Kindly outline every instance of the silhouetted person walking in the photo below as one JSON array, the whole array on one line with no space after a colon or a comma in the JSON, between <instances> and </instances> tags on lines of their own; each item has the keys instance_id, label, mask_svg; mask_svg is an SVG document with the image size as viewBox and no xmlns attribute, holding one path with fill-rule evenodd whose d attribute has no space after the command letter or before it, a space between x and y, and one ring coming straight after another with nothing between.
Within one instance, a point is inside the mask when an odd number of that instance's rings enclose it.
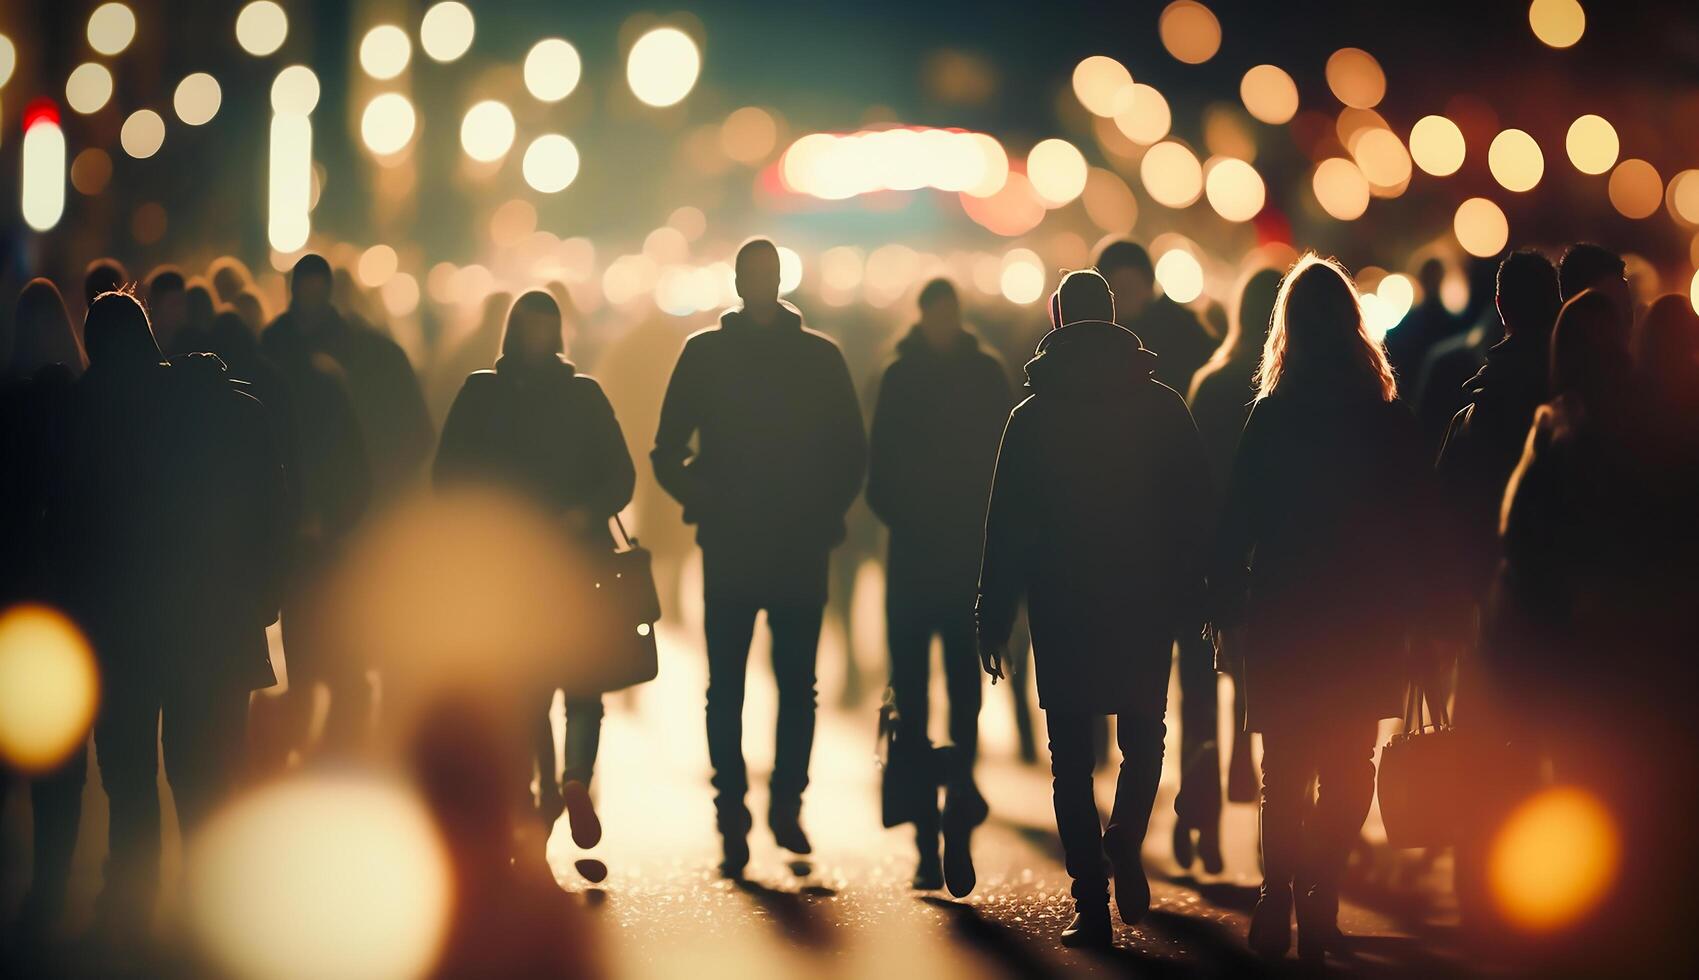
<instances>
[{"instance_id":1,"label":"silhouetted person walking","mask_svg":"<svg viewBox=\"0 0 1699 980\"><path fill-rule=\"evenodd\" d=\"M919 293L920 320L898 344L895 358L880 379L870 434L867 497L871 509L890 529L886 590L887 631L891 682L904 735L920 746L928 738L931 648L934 635L942 639L949 706L950 760L945 774L948 875L939 850L940 823L936 803L915 824L920 858L913 885L922 890L942 888L948 878L953 893L964 896L974 883L968 837L987 811L973 780L982 682L976 649L973 611L986 508L1001 432L1013 399L1002 361L963 327L959 296L948 279L934 279Z\"/></svg>"},{"instance_id":2,"label":"silhouetted person walking","mask_svg":"<svg viewBox=\"0 0 1699 980\"><path fill-rule=\"evenodd\" d=\"M1183 396L1189 389L1193 375L1210 357L1217 344L1197 315L1166 296L1156 296L1154 266L1146 249L1134 241L1124 239L1110 242L1099 253L1094 267L1107 281L1115 296L1118 324L1135 333L1145 348L1156 356L1153 377Z\"/></svg>"},{"instance_id":3,"label":"silhouetted person walking","mask_svg":"<svg viewBox=\"0 0 1699 980\"><path fill-rule=\"evenodd\" d=\"M1124 922L1136 924L1149 908L1149 888L1138 856L1160 777L1166 696L1175 635L1202 624L1201 591L1211 499L1207 460L1181 396L1152 377L1156 359L1133 333L1115 324L1115 300L1102 276L1087 270L1068 275L1051 299L1052 330L1025 369L1032 394L1011 412L999 451L989 509L977 612L979 641L987 671L997 678L1020 601L1027 600L1040 701L1048 720L1056 818L1077 911L1061 938L1066 945L1105 945L1112 939L1105 854L1116 879L1115 899ZM1101 829L1093 792L1092 723L1115 714L1122 761L1108 832Z\"/></svg>"},{"instance_id":4,"label":"silhouetted person walking","mask_svg":"<svg viewBox=\"0 0 1699 980\"><path fill-rule=\"evenodd\" d=\"M1445 308L1442 297L1442 288L1446 273L1445 263L1437 257L1430 257L1423 262L1417 273L1417 284L1420 290L1420 302L1385 336L1384 349L1400 388L1413 394L1418 391L1424 364L1430 352L1438 345L1469 325Z\"/></svg>"},{"instance_id":5,"label":"silhouetted person walking","mask_svg":"<svg viewBox=\"0 0 1699 980\"><path fill-rule=\"evenodd\" d=\"M278 607L286 531L281 468L262 406L225 377L221 361L204 354L164 362L141 305L127 293L107 293L92 304L85 329L91 366L76 385L68 438L68 462L54 513L67 538L67 581L73 584L69 609L90 638L102 672L102 700L94 737L110 805L110 855L98 912L104 923L121 929L146 928L159 869L160 818L155 738L163 738L165 764L182 826L192 833L231 783L241 762L249 691L274 683L264 633Z\"/></svg>"},{"instance_id":6,"label":"silhouetted person walking","mask_svg":"<svg viewBox=\"0 0 1699 980\"><path fill-rule=\"evenodd\" d=\"M162 351L170 355L185 352L180 349L180 336L189 325L189 304L186 279L180 271L172 266L163 266L151 272L146 285L146 304L154 331Z\"/></svg>"},{"instance_id":7,"label":"silhouetted person walking","mask_svg":"<svg viewBox=\"0 0 1699 980\"><path fill-rule=\"evenodd\" d=\"M1424 612L1420 541L1427 535L1431 471L1414 417L1397 398L1393 374L1381 347L1366 332L1356 290L1336 261L1302 257L1283 280L1259 377L1259 393L1234 461L1210 575L1215 628L1244 626L1224 643L1223 657L1243 657L1249 730L1263 733L1262 842L1266 878L1249 933L1251 946L1265 955L1282 955L1288 947L1295 894L1300 928L1300 957L1318 960L1337 936L1338 881L1373 797L1376 721L1398 713L1408 634ZM1308 786L1319 778L1319 799L1312 805Z\"/></svg>"},{"instance_id":8,"label":"silhouetted person walking","mask_svg":"<svg viewBox=\"0 0 1699 980\"><path fill-rule=\"evenodd\" d=\"M758 612L767 611L779 705L768 824L781 847L805 855L811 849L799 819L816 721L815 669L831 549L844 535L844 515L860 490L866 462L866 440L853 384L836 344L802 325L801 313L779 299L779 258L772 241L757 238L740 248L735 265L737 288L744 305L722 315L719 326L701 331L687 339L665 394L652 457L658 481L683 505L685 522L696 523L703 554L705 626L709 663L707 726L719 829L724 839L723 874L739 877L748 860L747 774L742 752L742 713L749 646Z\"/></svg>"},{"instance_id":9,"label":"silhouetted person walking","mask_svg":"<svg viewBox=\"0 0 1699 980\"><path fill-rule=\"evenodd\" d=\"M564 358L562 313L553 296L535 289L520 296L510 310L496 368L470 374L449 411L435 463L435 479L438 487L464 483L490 484L523 495L564 521L591 561L616 547L608 522L632 500L635 469L615 414L600 386ZM600 829L588 793L598 749L603 706L599 695L568 697L563 749L564 773L556 783L554 745L548 715L556 687L575 688L569 673L572 656L596 656L562 637L561 680L547 683L527 708L541 737L534 742L543 820L551 827L564 808L570 815L574 841L586 849L598 843Z\"/></svg>"}]
</instances>

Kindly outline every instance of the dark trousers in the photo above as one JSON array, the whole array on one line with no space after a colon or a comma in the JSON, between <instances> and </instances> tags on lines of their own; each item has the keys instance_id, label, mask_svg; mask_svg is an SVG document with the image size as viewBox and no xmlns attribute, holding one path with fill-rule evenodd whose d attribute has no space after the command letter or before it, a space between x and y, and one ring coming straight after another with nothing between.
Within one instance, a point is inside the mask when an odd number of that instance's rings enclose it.
<instances>
[{"instance_id":1,"label":"dark trousers","mask_svg":"<svg viewBox=\"0 0 1699 980\"><path fill-rule=\"evenodd\" d=\"M929 737L931 644L934 635L941 637L948 704L948 730L953 749L949 754L949 772L940 774L954 785L970 786L977 753L978 721L982 700L981 669L978 660L974 615L971 602L949 602L891 594L887 601L887 635L890 660L890 680L904 736L919 745ZM935 808L924 811L916 823L917 843L924 854L937 852L940 816Z\"/></svg>"},{"instance_id":2,"label":"dark trousers","mask_svg":"<svg viewBox=\"0 0 1699 980\"><path fill-rule=\"evenodd\" d=\"M88 748L86 742L79 744L74 752L58 769L30 780L30 789L33 826L33 877L22 911L30 929L45 928L58 918L64 906L82 811L82 799L86 781Z\"/></svg>"},{"instance_id":3,"label":"dark trousers","mask_svg":"<svg viewBox=\"0 0 1699 980\"><path fill-rule=\"evenodd\" d=\"M816 716L816 664L824 601L772 602L717 596L710 591L705 600L704 620L709 672L706 705L707 737L720 829L727 834L746 834L751 822L744 799L749 783L742 751L742 716L750 645L758 612L766 608L772 641L772 660L778 695L775 758L771 782L771 805L774 809L798 806L807 782Z\"/></svg>"},{"instance_id":4,"label":"dark trousers","mask_svg":"<svg viewBox=\"0 0 1699 980\"><path fill-rule=\"evenodd\" d=\"M104 914L146 920L151 910L159 874L161 843L161 814L157 782L160 745L180 824L185 836L194 833L234 783L244 759L249 692L236 686L210 689L165 689L154 680L120 679L108 685L94 735L102 781L109 800L109 853L100 905Z\"/></svg>"},{"instance_id":5,"label":"dark trousers","mask_svg":"<svg viewBox=\"0 0 1699 980\"><path fill-rule=\"evenodd\" d=\"M1181 740L1181 785L1175 801L1176 815L1183 826L1195 828L1218 827L1222 808L1222 786L1218 737L1218 706L1219 698L1212 645L1199 634L1178 639Z\"/></svg>"},{"instance_id":6,"label":"dark trousers","mask_svg":"<svg viewBox=\"0 0 1699 980\"><path fill-rule=\"evenodd\" d=\"M1291 884L1299 895L1314 890L1325 897L1333 894L1369 809L1374 794L1375 772L1372 759L1377 728L1374 722L1355 722L1303 731L1263 733L1261 828L1266 888L1277 889ZM1310 781L1316 780L1318 792L1311 799Z\"/></svg>"},{"instance_id":7,"label":"dark trousers","mask_svg":"<svg viewBox=\"0 0 1699 980\"><path fill-rule=\"evenodd\" d=\"M565 725L562 740L563 769L559 778L559 785L576 780L587 786L591 783L598 754L601 729L604 713L603 703L599 695L580 698L568 698L565 702ZM541 792L545 798L558 790L555 777L555 743L549 716L555 689L550 689L539 698L540 714L534 751Z\"/></svg>"},{"instance_id":8,"label":"dark trousers","mask_svg":"<svg viewBox=\"0 0 1699 980\"><path fill-rule=\"evenodd\" d=\"M1096 764L1093 748L1093 728L1102 722L1103 715L1049 710L1046 714L1052 765L1054 806L1066 869L1073 880L1072 895L1079 902L1107 901L1108 887L1103 844L1105 837L1093 792L1093 774ZM1166 728L1160 717L1148 720L1125 714L1118 717L1117 737L1122 759L1107 834L1125 841L1135 852L1143 840L1160 778Z\"/></svg>"}]
</instances>

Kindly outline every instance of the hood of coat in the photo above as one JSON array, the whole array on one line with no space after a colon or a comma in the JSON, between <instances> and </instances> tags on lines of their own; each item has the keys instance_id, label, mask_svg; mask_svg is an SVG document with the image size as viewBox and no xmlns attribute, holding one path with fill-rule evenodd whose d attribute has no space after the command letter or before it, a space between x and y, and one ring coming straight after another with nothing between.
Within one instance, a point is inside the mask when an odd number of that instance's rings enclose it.
<instances>
[{"instance_id":1,"label":"hood of coat","mask_svg":"<svg viewBox=\"0 0 1699 980\"><path fill-rule=\"evenodd\" d=\"M979 339L969 330L960 330L947 349L940 351L928 341L919 324L914 324L896 346L896 351L900 356L929 355L962 355L977 352L980 348Z\"/></svg>"},{"instance_id":2,"label":"hood of coat","mask_svg":"<svg viewBox=\"0 0 1699 980\"><path fill-rule=\"evenodd\" d=\"M561 354L554 354L544 357L530 357L510 353L499 356L495 363L495 370L498 375L511 378L551 377L556 376L568 378L576 375L576 366Z\"/></svg>"},{"instance_id":3,"label":"hood of coat","mask_svg":"<svg viewBox=\"0 0 1699 980\"><path fill-rule=\"evenodd\" d=\"M768 329L796 330L802 327L802 315L798 309L786 301L780 299L775 319L771 323L763 325L755 323L748 318L741 307L728 310L723 313L720 319L721 327L728 329L749 329L753 330Z\"/></svg>"},{"instance_id":4,"label":"hood of coat","mask_svg":"<svg viewBox=\"0 0 1699 980\"><path fill-rule=\"evenodd\" d=\"M1052 331L1038 344L1037 355L1025 365L1029 388L1040 394L1059 394L1067 397L1098 398L1125 392L1132 384L1152 379L1158 355L1144 347L1136 334L1116 324L1104 321L1078 321Z\"/></svg>"}]
</instances>

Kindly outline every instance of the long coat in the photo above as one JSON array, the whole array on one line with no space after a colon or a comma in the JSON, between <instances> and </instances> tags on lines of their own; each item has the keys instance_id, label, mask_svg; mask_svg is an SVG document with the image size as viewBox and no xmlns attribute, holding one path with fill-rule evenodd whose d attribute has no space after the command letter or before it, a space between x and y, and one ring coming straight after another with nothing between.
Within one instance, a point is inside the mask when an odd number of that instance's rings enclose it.
<instances>
[{"instance_id":1,"label":"long coat","mask_svg":"<svg viewBox=\"0 0 1699 980\"><path fill-rule=\"evenodd\" d=\"M1201 442L1180 395L1152 378L1156 359L1131 332L1108 322L1083 321L1050 332L1026 368L1031 395L1011 412L999 452L988 515L978 612L981 641L1006 644L1021 597L1027 599L1041 706L1048 710L1163 717L1174 637L1200 628L1202 575L1212 506L1208 467Z\"/></svg>"},{"instance_id":2,"label":"long coat","mask_svg":"<svg viewBox=\"0 0 1699 980\"><path fill-rule=\"evenodd\" d=\"M948 602L969 609L975 595L986 511L1001 433L1014 399L1002 361L965 330L947 350L936 350L916 328L897 345L896 356L880 378L871 429L867 495L869 507L890 530L887 593L894 599Z\"/></svg>"},{"instance_id":3,"label":"long coat","mask_svg":"<svg viewBox=\"0 0 1699 980\"><path fill-rule=\"evenodd\" d=\"M1434 534L1432 476L1416 420L1402 403L1383 401L1376 390L1345 391L1325 381L1306 386L1305 379L1291 378L1284 389L1258 402L1247 422L1230 479L1211 566L1212 617L1217 626L1246 625L1243 656L1249 731L1284 731L1393 717L1400 711L1406 637L1430 607L1426 555Z\"/></svg>"}]
</instances>

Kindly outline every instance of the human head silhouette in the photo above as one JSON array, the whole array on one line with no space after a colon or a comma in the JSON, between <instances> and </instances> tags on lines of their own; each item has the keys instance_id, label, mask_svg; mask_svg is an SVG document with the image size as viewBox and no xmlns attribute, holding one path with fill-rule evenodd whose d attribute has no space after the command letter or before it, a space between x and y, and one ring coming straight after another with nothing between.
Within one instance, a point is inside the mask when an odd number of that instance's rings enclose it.
<instances>
[{"instance_id":1,"label":"human head silhouette","mask_svg":"<svg viewBox=\"0 0 1699 980\"><path fill-rule=\"evenodd\" d=\"M1244 281L1234 301L1234 312L1229 321L1227 346L1232 357L1255 357L1260 355L1271 326L1271 320L1282 277L1275 268L1263 267L1252 272Z\"/></svg>"},{"instance_id":2,"label":"human head silhouette","mask_svg":"<svg viewBox=\"0 0 1699 980\"><path fill-rule=\"evenodd\" d=\"M1259 369L1259 399L1272 395L1282 383L1293 377L1306 379L1305 383L1363 388L1390 402L1396 398L1396 384L1382 345L1369 336L1355 285L1338 261L1309 252L1300 257L1283 279L1271 318L1271 327Z\"/></svg>"},{"instance_id":3,"label":"human head silhouette","mask_svg":"<svg viewBox=\"0 0 1699 980\"><path fill-rule=\"evenodd\" d=\"M1499 266L1496 285L1496 304L1507 335L1532 337L1543 345L1549 338L1561 305L1557 272L1551 261L1535 250L1518 250L1507 256Z\"/></svg>"},{"instance_id":4,"label":"human head silhouette","mask_svg":"<svg viewBox=\"0 0 1699 980\"><path fill-rule=\"evenodd\" d=\"M217 310L217 303L208 283L198 279L188 284L184 292L186 309L186 321L188 325L202 329L209 329Z\"/></svg>"},{"instance_id":5,"label":"human head silhouette","mask_svg":"<svg viewBox=\"0 0 1699 980\"><path fill-rule=\"evenodd\" d=\"M118 290L130 280L125 267L114 258L99 258L90 262L85 270L83 284L85 305L92 304L95 298L104 293Z\"/></svg>"},{"instance_id":6,"label":"human head silhouette","mask_svg":"<svg viewBox=\"0 0 1699 980\"><path fill-rule=\"evenodd\" d=\"M1107 282L1116 299L1122 318L1129 319L1136 317L1154 296L1154 266L1147 250L1141 245L1129 239L1117 239L1103 246L1098 254L1094 267Z\"/></svg>"},{"instance_id":7,"label":"human head silhouette","mask_svg":"<svg viewBox=\"0 0 1699 980\"><path fill-rule=\"evenodd\" d=\"M502 346L502 355L527 360L547 359L563 353L562 315L558 303L550 293L542 290L530 290L520 295L513 303L507 314Z\"/></svg>"},{"instance_id":8,"label":"human head silhouette","mask_svg":"<svg viewBox=\"0 0 1699 980\"><path fill-rule=\"evenodd\" d=\"M1104 277L1094 269L1072 271L1065 275L1052 295L1050 305L1052 324L1058 328L1079 322L1092 321L1115 322L1115 294Z\"/></svg>"},{"instance_id":9,"label":"human head silhouette","mask_svg":"<svg viewBox=\"0 0 1699 980\"><path fill-rule=\"evenodd\" d=\"M1667 402L1683 402L1690 405L1699 400L1699 313L1695 312L1689 297L1679 294L1668 294L1652 302L1641 325L1638 347L1638 362L1658 398ZM1699 417L1688 422L1699 424Z\"/></svg>"},{"instance_id":10,"label":"human head silhouette","mask_svg":"<svg viewBox=\"0 0 1699 980\"><path fill-rule=\"evenodd\" d=\"M146 302L150 321L162 345L169 347L178 331L188 323L188 310L185 279L180 271L171 266L162 266L151 273L147 281Z\"/></svg>"},{"instance_id":11,"label":"human head silhouette","mask_svg":"<svg viewBox=\"0 0 1699 980\"><path fill-rule=\"evenodd\" d=\"M737 291L745 310L759 315L777 307L780 284L780 262L777 248L769 238L757 237L746 241L737 251L734 268Z\"/></svg>"},{"instance_id":12,"label":"human head silhouette","mask_svg":"<svg viewBox=\"0 0 1699 980\"><path fill-rule=\"evenodd\" d=\"M943 277L938 277L927 282L918 295L919 325L924 336L936 346L942 347L952 342L962 328L962 314L959 294L953 282Z\"/></svg>"},{"instance_id":13,"label":"human head silhouette","mask_svg":"<svg viewBox=\"0 0 1699 980\"><path fill-rule=\"evenodd\" d=\"M14 340L9 370L14 377L27 377L43 367L54 364L63 364L74 373L81 371L85 365L85 355L72 327L62 296L54 282L44 278L35 278L26 283L18 298L14 323Z\"/></svg>"},{"instance_id":14,"label":"human head silhouette","mask_svg":"<svg viewBox=\"0 0 1699 980\"><path fill-rule=\"evenodd\" d=\"M1568 301L1587 289L1609 287L1621 280L1626 291L1626 264L1619 255L1594 243L1582 242L1569 246L1562 257L1559 270L1559 277L1562 299Z\"/></svg>"},{"instance_id":15,"label":"human head silhouette","mask_svg":"<svg viewBox=\"0 0 1699 980\"><path fill-rule=\"evenodd\" d=\"M332 274L330 265L320 254L309 252L300 257L291 270L290 281L291 308L312 317L324 314L331 307Z\"/></svg>"},{"instance_id":16,"label":"human head silhouette","mask_svg":"<svg viewBox=\"0 0 1699 980\"><path fill-rule=\"evenodd\" d=\"M252 275L244 263L234 256L225 255L214 260L207 270L214 292L221 303L232 304L238 294L252 285Z\"/></svg>"},{"instance_id":17,"label":"human head silhouette","mask_svg":"<svg viewBox=\"0 0 1699 980\"><path fill-rule=\"evenodd\" d=\"M1443 260L1435 256L1431 256L1424 261L1418 269L1417 280L1422 290L1425 302L1438 302L1441 295L1441 289L1447 270Z\"/></svg>"},{"instance_id":18,"label":"human head silhouette","mask_svg":"<svg viewBox=\"0 0 1699 980\"><path fill-rule=\"evenodd\" d=\"M85 322L84 334L90 365L115 365L121 367L158 362L163 359L146 311L128 288L100 294L90 306Z\"/></svg>"},{"instance_id":19,"label":"human head silhouette","mask_svg":"<svg viewBox=\"0 0 1699 980\"><path fill-rule=\"evenodd\" d=\"M1550 385L1553 394L1573 396L1590 405L1602 405L1615 402L1625 395L1632 364L1625 340L1626 331L1620 321L1620 310L1612 298L1602 289L1586 289L1565 303L1557 319L1552 339Z\"/></svg>"}]
</instances>

